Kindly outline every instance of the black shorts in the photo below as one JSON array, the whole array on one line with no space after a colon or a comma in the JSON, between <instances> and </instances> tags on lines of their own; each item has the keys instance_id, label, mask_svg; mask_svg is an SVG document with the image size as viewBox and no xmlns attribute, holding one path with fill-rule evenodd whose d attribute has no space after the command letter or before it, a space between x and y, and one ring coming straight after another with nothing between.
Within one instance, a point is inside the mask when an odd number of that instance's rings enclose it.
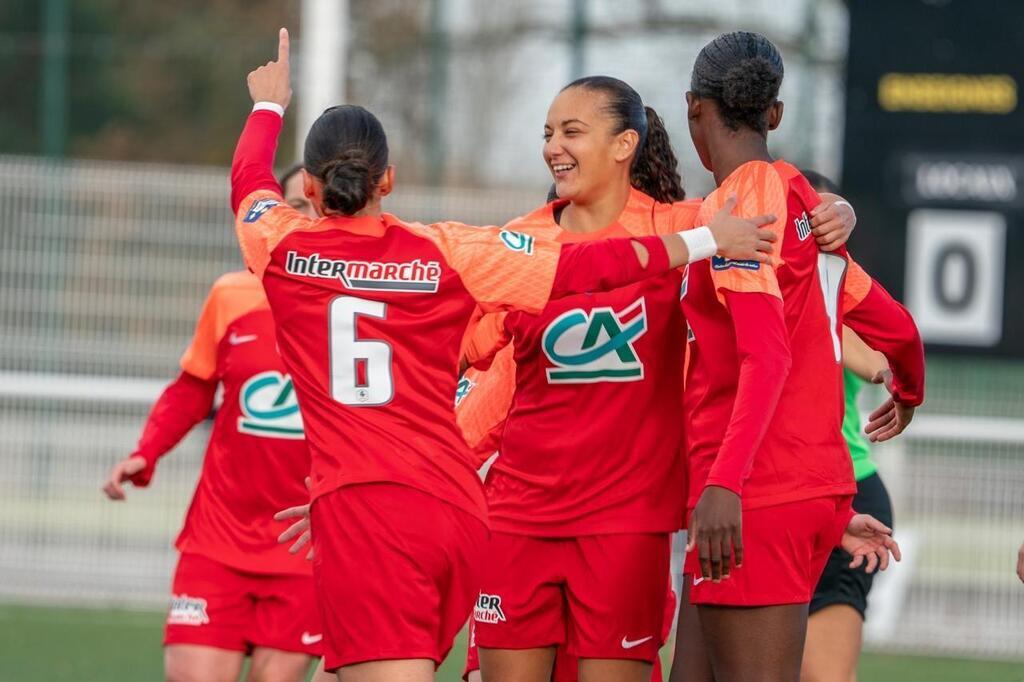
<instances>
[{"instance_id":1,"label":"black shorts","mask_svg":"<svg viewBox=\"0 0 1024 682\"><path fill-rule=\"evenodd\" d=\"M837 548L832 551L809 606L809 610L811 614L828 606L842 604L853 606L864 619L867 606L867 596L871 588L874 576L865 572L863 565L857 569L850 569L849 564L853 557L841 549ZM858 490L853 502L853 509L858 513L870 514L889 527L893 527L891 500L881 479L876 473L858 482Z\"/></svg>"}]
</instances>

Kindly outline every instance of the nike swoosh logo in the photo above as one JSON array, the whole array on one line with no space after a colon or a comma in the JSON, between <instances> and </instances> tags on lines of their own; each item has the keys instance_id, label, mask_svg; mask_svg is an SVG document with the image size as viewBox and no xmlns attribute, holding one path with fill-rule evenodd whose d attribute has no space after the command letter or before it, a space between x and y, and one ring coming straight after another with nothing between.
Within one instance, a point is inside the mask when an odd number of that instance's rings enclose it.
<instances>
[{"instance_id":1,"label":"nike swoosh logo","mask_svg":"<svg viewBox=\"0 0 1024 682\"><path fill-rule=\"evenodd\" d=\"M319 642L323 639L323 634L311 635L307 632L303 632L301 636L301 641L303 645L308 646L315 644Z\"/></svg>"},{"instance_id":2,"label":"nike swoosh logo","mask_svg":"<svg viewBox=\"0 0 1024 682\"><path fill-rule=\"evenodd\" d=\"M694 586L698 585L704 581L706 579L703 577L699 577L695 575L694 574L692 586L693 585Z\"/></svg>"},{"instance_id":3,"label":"nike swoosh logo","mask_svg":"<svg viewBox=\"0 0 1024 682\"><path fill-rule=\"evenodd\" d=\"M234 333L232 333L228 340L231 345L238 345L252 341L256 340L258 336L254 334L250 335L239 336Z\"/></svg>"},{"instance_id":4,"label":"nike swoosh logo","mask_svg":"<svg viewBox=\"0 0 1024 682\"><path fill-rule=\"evenodd\" d=\"M624 636L621 642L622 649L631 649L636 647L648 641L653 639L653 636L647 636L643 638L636 640L629 640Z\"/></svg>"}]
</instances>

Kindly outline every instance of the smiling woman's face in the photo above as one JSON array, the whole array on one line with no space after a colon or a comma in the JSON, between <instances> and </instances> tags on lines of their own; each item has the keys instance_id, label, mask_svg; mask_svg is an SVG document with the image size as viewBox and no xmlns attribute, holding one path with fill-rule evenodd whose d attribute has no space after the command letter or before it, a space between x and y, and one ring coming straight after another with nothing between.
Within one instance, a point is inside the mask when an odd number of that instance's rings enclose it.
<instances>
[{"instance_id":1,"label":"smiling woman's face","mask_svg":"<svg viewBox=\"0 0 1024 682\"><path fill-rule=\"evenodd\" d=\"M614 119L605 111L606 95L579 86L560 92L550 106L544 129L543 157L552 175L559 198L581 203L589 202L606 190L610 182L628 181L629 168L636 145L637 134L633 129L614 134Z\"/></svg>"}]
</instances>

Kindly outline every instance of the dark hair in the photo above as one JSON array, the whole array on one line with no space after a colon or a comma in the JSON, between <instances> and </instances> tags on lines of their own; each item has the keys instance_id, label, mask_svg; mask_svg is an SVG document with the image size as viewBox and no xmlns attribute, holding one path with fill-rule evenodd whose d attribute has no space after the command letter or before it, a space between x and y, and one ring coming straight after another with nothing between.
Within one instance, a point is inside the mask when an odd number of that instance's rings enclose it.
<instances>
[{"instance_id":1,"label":"dark hair","mask_svg":"<svg viewBox=\"0 0 1024 682\"><path fill-rule=\"evenodd\" d=\"M624 81L606 76L591 76L575 80L562 89L581 88L605 94L607 101L605 110L616 122L615 135L631 128L638 133L640 140L632 162L630 180L632 185L660 202L667 203L684 199L685 193L678 170L678 163L662 120L652 107L645 107L638 93Z\"/></svg>"},{"instance_id":2,"label":"dark hair","mask_svg":"<svg viewBox=\"0 0 1024 682\"><path fill-rule=\"evenodd\" d=\"M323 183L323 203L325 207L346 215L353 215L366 206L372 195L374 187L388 167L388 148L386 135L379 120L365 108L354 105L340 105L325 110L312 126L306 138L304 148L304 167Z\"/></svg>"},{"instance_id":3,"label":"dark hair","mask_svg":"<svg viewBox=\"0 0 1024 682\"><path fill-rule=\"evenodd\" d=\"M782 57L776 47L765 36L750 32L739 31L721 35L706 45L699 54L694 64L690 90L698 96L714 100L718 105L725 124L732 130L737 130L742 126L750 128L764 135L768 132L767 110L777 100L784 73Z\"/></svg>"},{"instance_id":4,"label":"dark hair","mask_svg":"<svg viewBox=\"0 0 1024 682\"><path fill-rule=\"evenodd\" d=\"M303 165L300 163L296 163L289 167L278 176L278 183L283 189L287 182L294 176L303 170Z\"/></svg>"},{"instance_id":5,"label":"dark hair","mask_svg":"<svg viewBox=\"0 0 1024 682\"><path fill-rule=\"evenodd\" d=\"M826 176L813 170L807 169L800 169L800 173L804 176L815 190L819 192L823 191L834 194L840 194L839 186L836 183Z\"/></svg>"}]
</instances>

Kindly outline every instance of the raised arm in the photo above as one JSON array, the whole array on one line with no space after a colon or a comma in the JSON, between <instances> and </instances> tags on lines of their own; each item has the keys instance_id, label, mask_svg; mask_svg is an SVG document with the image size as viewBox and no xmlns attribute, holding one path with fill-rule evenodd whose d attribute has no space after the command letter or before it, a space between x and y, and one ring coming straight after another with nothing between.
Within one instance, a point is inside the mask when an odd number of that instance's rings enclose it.
<instances>
[{"instance_id":1,"label":"raised arm","mask_svg":"<svg viewBox=\"0 0 1024 682\"><path fill-rule=\"evenodd\" d=\"M289 38L287 30L283 28L279 31L278 59L267 63L248 74L247 83L254 106L238 142L233 158L231 172L231 206L233 214L237 213L243 199L257 190L269 190L283 196L283 191L274 176L272 170L284 113L291 99L289 64Z\"/></svg>"}]
</instances>

